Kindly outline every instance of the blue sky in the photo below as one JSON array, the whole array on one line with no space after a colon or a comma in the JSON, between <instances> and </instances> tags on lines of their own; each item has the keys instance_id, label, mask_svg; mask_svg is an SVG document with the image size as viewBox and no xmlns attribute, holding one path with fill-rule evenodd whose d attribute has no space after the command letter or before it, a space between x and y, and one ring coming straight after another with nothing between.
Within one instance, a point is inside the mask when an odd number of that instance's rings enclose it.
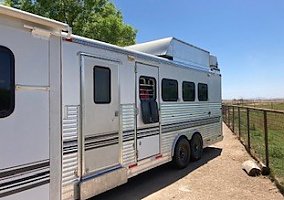
<instances>
[{"instance_id":1,"label":"blue sky","mask_svg":"<svg viewBox=\"0 0 284 200\"><path fill-rule=\"evenodd\" d=\"M125 22L133 26L138 30L137 39L137 43L148 41L165 37L172 36L210 51L212 54L217 55L223 78L222 80L223 94L223 99L242 98L284 98L284 1L282 0L213 0L122 0L113 0L114 4L123 14Z\"/></svg>"}]
</instances>

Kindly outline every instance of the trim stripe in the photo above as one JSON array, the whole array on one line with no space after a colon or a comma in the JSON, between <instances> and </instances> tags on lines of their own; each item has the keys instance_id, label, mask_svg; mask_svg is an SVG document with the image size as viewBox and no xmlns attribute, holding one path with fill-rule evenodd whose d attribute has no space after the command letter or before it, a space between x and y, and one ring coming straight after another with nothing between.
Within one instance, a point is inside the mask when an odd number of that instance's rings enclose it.
<instances>
[{"instance_id":1,"label":"trim stripe","mask_svg":"<svg viewBox=\"0 0 284 200\"><path fill-rule=\"evenodd\" d=\"M89 150L102 147L108 146L116 144L118 144L118 137L114 138L116 139L112 139L99 142L95 142L87 144L85 144L85 150Z\"/></svg>"},{"instance_id":2,"label":"trim stripe","mask_svg":"<svg viewBox=\"0 0 284 200\"><path fill-rule=\"evenodd\" d=\"M200 119L191 120L187 121L172 123L162 125L162 133L164 133L176 131L190 128L205 125L220 122L220 118L218 115L217 117L213 117ZM137 139L142 139L140 138L148 137L159 134L159 126L154 126L156 127L150 127L139 129L137 131ZM134 140L134 130L129 130L124 132L123 133L123 142Z\"/></svg>"},{"instance_id":3,"label":"trim stripe","mask_svg":"<svg viewBox=\"0 0 284 200\"><path fill-rule=\"evenodd\" d=\"M64 155L77 152L78 151L78 147L77 140L71 140L67 141L63 141L63 155Z\"/></svg>"},{"instance_id":4,"label":"trim stripe","mask_svg":"<svg viewBox=\"0 0 284 200\"><path fill-rule=\"evenodd\" d=\"M137 139L139 139L155 135L159 135L160 133L160 128L159 126L155 126L153 127L149 127L141 129L138 129L137 134Z\"/></svg>"},{"instance_id":5,"label":"trim stripe","mask_svg":"<svg viewBox=\"0 0 284 200\"><path fill-rule=\"evenodd\" d=\"M150 127L142 128L137 130L137 139L141 139L142 138L151 136L156 135L160 134L159 133L159 126L152 126L154 127ZM135 139L135 134L134 130L128 130L123 132L123 142L126 142L131 141Z\"/></svg>"},{"instance_id":6,"label":"trim stripe","mask_svg":"<svg viewBox=\"0 0 284 200\"><path fill-rule=\"evenodd\" d=\"M221 122L220 121L220 116L216 117L215 117L200 119L187 121L183 122L179 122L175 123L167 124L162 125L162 133L172 132L174 131L186 129L199 126L215 123Z\"/></svg>"},{"instance_id":7,"label":"trim stripe","mask_svg":"<svg viewBox=\"0 0 284 200\"><path fill-rule=\"evenodd\" d=\"M138 128L138 132L152 129L158 129L159 128L159 124L158 126L149 127L143 128Z\"/></svg>"},{"instance_id":8,"label":"trim stripe","mask_svg":"<svg viewBox=\"0 0 284 200\"><path fill-rule=\"evenodd\" d=\"M88 136L85 137L85 151L92 150L98 148L114 145L119 143L119 134L118 132L114 132L114 133L103 134Z\"/></svg>"},{"instance_id":9,"label":"trim stripe","mask_svg":"<svg viewBox=\"0 0 284 200\"><path fill-rule=\"evenodd\" d=\"M49 166L50 164L49 160L46 160L35 163L31 163L2 170L1 169L0 178L0 198L21 192L30 189L46 184L50 182L50 170Z\"/></svg>"},{"instance_id":10,"label":"trim stripe","mask_svg":"<svg viewBox=\"0 0 284 200\"><path fill-rule=\"evenodd\" d=\"M45 171L47 172L42 172L34 175L23 178L22 178L8 182L2 183L0 184L0 188L1 190L8 189L13 187L20 186L21 184L21 182L29 183L34 181L39 180L43 178L49 177L49 175L50 171ZM36 180L31 180L31 179L35 179ZM8 186L11 185L13 186ZM37 178L38 177L40 178ZM29 180L31 181L28 181Z\"/></svg>"},{"instance_id":11,"label":"trim stripe","mask_svg":"<svg viewBox=\"0 0 284 200\"><path fill-rule=\"evenodd\" d=\"M115 133L101 134L96 135L98 134L95 135L87 136L86 135L85 140L86 142L92 140L96 141L99 140L104 140L102 139L114 136L117 136L118 134L118 132L113 132Z\"/></svg>"},{"instance_id":12,"label":"trim stripe","mask_svg":"<svg viewBox=\"0 0 284 200\"><path fill-rule=\"evenodd\" d=\"M126 132L123 132L123 142L125 142L129 141L134 140L135 136L134 134L134 130Z\"/></svg>"},{"instance_id":13,"label":"trim stripe","mask_svg":"<svg viewBox=\"0 0 284 200\"><path fill-rule=\"evenodd\" d=\"M32 184L33 185L28 185L14 190L2 193L0 193L0 198L14 194L27 190L37 187L41 186L42 185L48 184L51 181L49 180L44 180L44 181Z\"/></svg>"},{"instance_id":14,"label":"trim stripe","mask_svg":"<svg viewBox=\"0 0 284 200\"><path fill-rule=\"evenodd\" d=\"M20 168L4 172L1 172L0 175L0 179L5 177L10 176L17 174L26 172L31 171L42 168L47 167L50 165L49 161L47 161L45 162L32 165L28 166L27 166Z\"/></svg>"}]
</instances>

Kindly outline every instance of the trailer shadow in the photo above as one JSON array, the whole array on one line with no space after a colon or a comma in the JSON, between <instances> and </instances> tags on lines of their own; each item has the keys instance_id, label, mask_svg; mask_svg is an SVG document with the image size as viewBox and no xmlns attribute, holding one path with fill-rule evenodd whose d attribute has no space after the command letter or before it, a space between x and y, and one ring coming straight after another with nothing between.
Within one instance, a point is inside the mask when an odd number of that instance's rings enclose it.
<instances>
[{"instance_id":1,"label":"trailer shadow","mask_svg":"<svg viewBox=\"0 0 284 200\"><path fill-rule=\"evenodd\" d=\"M214 147L209 147L204 149L204 153L202 159L195 162L191 162L187 168L181 170L177 170L171 163L166 164L143 173L139 175L128 180L128 183L113 189L95 197L88 200L135 200L141 199L177 181L181 178L187 175L196 169L205 164L209 161L221 155L222 149Z\"/></svg>"}]
</instances>

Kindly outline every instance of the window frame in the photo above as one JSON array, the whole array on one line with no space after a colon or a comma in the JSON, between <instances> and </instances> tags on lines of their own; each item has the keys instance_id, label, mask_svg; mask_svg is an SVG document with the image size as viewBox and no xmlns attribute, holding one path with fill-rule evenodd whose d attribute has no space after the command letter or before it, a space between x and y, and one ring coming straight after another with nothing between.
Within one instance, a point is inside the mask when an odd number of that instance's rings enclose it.
<instances>
[{"instance_id":1,"label":"window frame","mask_svg":"<svg viewBox=\"0 0 284 200\"><path fill-rule=\"evenodd\" d=\"M201 101L208 101L209 97L209 95L208 84L204 83L198 83L198 100ZM200 96L200 86L202 85L206 85L206 90L207 92L206 99L201 99Z\"/></svg>"},{"instance_id":2,"label":"window frame","mask_svg":"<svg viewBox=\"0 0 284 200\"><path fill-rule=\"evenodd\" d=\"M174 79L164 78L163 77L161 85L162 89L161 92L162 90L162 100L165 102L177 102L179 98L179 92L178 81ZM171 99L169 100L170 99L165 99L164 92L165 94L163 85L164 81L171 81L176 83L176 99Z\"/></svg>"},{"instance_id":3,"label":"window frame","mask_svg":"<svg viewBox=\"0 0 284 200\"><path fill-rule=\"evenodd\" d=\"M110 104L112 99L111 96L112 91L111 90L111 69L107 67L95 65L93 68L93 100L95 104ZM96 80L95 70L96 68L105 69L109 72L109 89L108 87L109 91L109 101L96 101L96 95L95 91L96 87L95 80L96 82L95 78Z\"/></svg>"},{"instance_id":4,"label":"window frame","mask_svg":"<svg viewBox=\"0 0 284 200\"><path fill-rule=\"evenodd\" d=\"M5 118L9 116L14 112L15 108L15 58L13 53L9 48L0 45L0 53L3 52L8 53L10 58L10 89L9 93L11 106L10 107L8 110L5 110L1 111L0 109L0 118Z\"/></svg>"},{"instance_id":5,"label":"window frame","mask_svg":"<svg viewBox=\"0 0 284 200\"><path fill-rule=\"evenodd\" d=\"M154 95L153 101L154 99L156 102L157 96L157 82L155 77L145 76L140 76L139 79L139 97L140 101L144 99L141 99L140 92L140 79L143 78L153 79L154 80L154 84L155 88L154 86L154 92L156 92L152 95ZM151 100L150 97L149 100Z\"/></svg>"},{"instance_id":6,"label":"window frame","mask_svg":"<svg viewBox=\"0 0 284 200\"><path fill-rule=\"evenodd\" d=\"M194 102L196 99L196 86L194 82L190 81L183 81L182 84L182 97L184 102ZM188 99L190 100L186 99L185 98L184 90L185 92L184 87L185 89L184 85L186 84L193 84L193 90L194 88L193 95L193 99Z\"/></svg>"}]
</instances>

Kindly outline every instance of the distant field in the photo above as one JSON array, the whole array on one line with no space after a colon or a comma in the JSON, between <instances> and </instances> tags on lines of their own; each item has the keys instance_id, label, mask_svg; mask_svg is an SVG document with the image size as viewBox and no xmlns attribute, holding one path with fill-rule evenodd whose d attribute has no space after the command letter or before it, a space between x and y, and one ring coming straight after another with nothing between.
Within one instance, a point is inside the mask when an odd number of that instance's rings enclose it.
<instances>
[{"instance_id":1,"label":"distant field","mask_svg":"<svg viewBox=\"0 0 284 200\"><path fill-rule=\"evenodd\" d=\"M263 108L277 110L284 110L284 102L274 102L266 103L259 102L250 104L244 104L244 105L256 107L261 108Z\"/></svg>"},{"instance_id":2,"label":"distant field","mask_svg":"<svg viewBox=\"0 0 284 200\"><path fill-rule=\"evenodd\" d=\"M261 108L277 110L284 110L284 100L279 101L267 100L241 100L225 100L224 99L223 104L228 105L234 105L247 106Z\"/></svg>"}]
</instances>

